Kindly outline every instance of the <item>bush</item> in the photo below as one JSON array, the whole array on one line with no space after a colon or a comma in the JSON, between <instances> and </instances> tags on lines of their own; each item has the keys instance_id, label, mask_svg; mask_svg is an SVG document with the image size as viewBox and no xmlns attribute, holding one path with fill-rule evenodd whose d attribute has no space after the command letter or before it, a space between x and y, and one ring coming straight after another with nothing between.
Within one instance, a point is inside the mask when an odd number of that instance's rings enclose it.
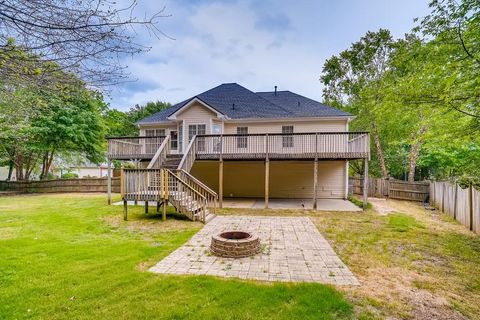
<instances>
[{"instance_id":1,"label":"bush","mask_svg":"<svg viewBox=\"0 0 480 320\"><path fill-rule=\"evenodd\" d=\"M62 179L71 179L80 177L77 175L79 174L74 173L66 173L62 175L61 178Z\"/></svg>"},{"instance_id":2,"label":"bush","mask_svg":"<svg viewBox=\"0 0 480 320\"><path fill-rule=\"evenodd\" d=\"M47 180L53 180L58 178L56 175L50 172L48 172L47 176Z\"/></svg>"}]
</instances>

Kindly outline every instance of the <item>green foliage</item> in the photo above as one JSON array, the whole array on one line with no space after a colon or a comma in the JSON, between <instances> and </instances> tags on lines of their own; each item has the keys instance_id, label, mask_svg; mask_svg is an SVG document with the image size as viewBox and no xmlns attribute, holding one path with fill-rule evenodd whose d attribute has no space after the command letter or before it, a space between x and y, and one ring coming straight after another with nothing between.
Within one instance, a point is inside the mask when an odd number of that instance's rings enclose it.
<instances>
[{"instance_id":1,"label":"green foliage","mask_svg":"<svg viewBox=\"0 0 480 320\"><path fill-rule=\"evenodd\" d=\"M360 199L352 195L349 195L348 198L348 200L357 206L361 208L363 208L363 200ZM372 209L372 204L369 202L367 202L367 209Z\"/></svg>"},{"instance_id":2,"label":"green foliage","mask_svg":"<svg viewBox=\"0 0 480 320\"><path fill-rule=\"evenodd\" d=\"M107 129L107 136L113 137L114 136L133 136L138 135L138 128L135 123L144 118L167 108L171 106L171 104L165 102L157 101L155 102L147 102L144 106L136 105L126 112L124 112L114 109L109 109L104 112L103 116Z\"/></svg>"},{"instance_id":3,"label":"green foliage","mask_svg":"<svg viewBox=\"0 0 480 320\"><path fill-rule=\"evenodd\" d=\"M479 49L480 43L480 4L474 1L433 0L430 4L432 12L419 22L416 28L403 39L393 40L387 30L369 32L346 50L326 61L321 79L325 85L324 92L325 101L352 113L358 117L350 124L350 130L369 130L372 134L372 161L369 172L376 176L382 175L380 156L384 158L389 175L402 180L413 169L412 173L417 180L455 178L464 175L475 177L480 175L480 102L478 69L480 65ZM376 148L373 138L377 131L381 149ZM358 172L358 166L352 166Z\"/></svg>"},{"instance_id":4,"label":"green foliage","mask_svg":"<svg viewBox=\"0 0 480 320\"><path fill-rule=\"evenodd\" d=\"M69 172L68 173L64 173L61 177L61 179L70 179L79 178L78 174L77 173L73 173Z\"/></svg>"},{"instance_id":5,"label":"green foliage","mask_svg":"<svg viewBox=\"0 0 480 320\"><path fill-rule=\"evenodd\" d=\"M17 78L9 71L9 77L0 79L0 160L13 162L16 168L17 180L29 179L30 175L36 168L41 167L40 178L46 178L54 156L59 153L78 153L95 163L103 162L104 158L105 143L104 138L105 131L102 114L106 107L101 94L86 87L85 83L71 74L64 73L55 63L42 61L41 57L30 54L13 46L0 49L0 67L12 68L19 59L23 61L26 56L31 63L22 63L23 72ZM43 69L48 75L43 76Z\"/></svg>"}]
</instances>

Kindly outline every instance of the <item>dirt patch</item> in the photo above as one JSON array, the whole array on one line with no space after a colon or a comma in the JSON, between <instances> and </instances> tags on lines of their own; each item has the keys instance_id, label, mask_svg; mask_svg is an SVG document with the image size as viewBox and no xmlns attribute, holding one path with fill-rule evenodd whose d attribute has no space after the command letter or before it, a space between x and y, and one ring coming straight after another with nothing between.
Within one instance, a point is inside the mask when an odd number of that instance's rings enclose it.
<instances>
[{"instance_id":1,"label":"dirt patch","mask_svg":"<svg viewBox=\"0 0 480 320\"><path fill-rule=\"evenodd\" d=\"M379 305L376 311L377 315L383 314L382 309L386 308L394 311L395 316L388 315L390 312L386 312L389 319L411 318L425 320L435 319L444 320L462 320L467 318L455 310L450 307L447 300L424 289L415 287L415 282L433 281L427 276L400 268L392 267L394 268L374 268L370 269L363 275L358 277L362 285L358 288L351 288L350 293L353 297L366 297L380 301L388 301L388 305Z\"/></svg>"},{"instance_id":2,"label":"dirt patch","mask_svg":"<svg viewBox=\"0 0 480 320\"><path fill-rule=\"evenodd\" d=\"M368 200L372 205L375 211L376 211L381 215L387 215L392 212L393 212L397 211L389 205L391 204L385 199L377 198L369 198Z\"/></svg>"}]
</instances>

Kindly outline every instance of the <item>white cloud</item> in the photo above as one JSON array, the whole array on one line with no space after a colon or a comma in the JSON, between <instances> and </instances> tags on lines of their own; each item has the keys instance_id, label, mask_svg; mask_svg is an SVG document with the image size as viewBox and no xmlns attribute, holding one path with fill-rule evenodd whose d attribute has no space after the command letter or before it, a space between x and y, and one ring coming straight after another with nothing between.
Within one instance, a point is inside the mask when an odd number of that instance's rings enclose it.
<instances>
[{"instance_id":1,"label":"white cloud","mask_svg":"<svg viewBox=\"0 0 480 320\"><path fill-rule=\"evenodd\" d=\"M377 29L375 24L360 19L357 24L366 25L361 31L350 21L350 31L344 22L333 23L335 16L340 19L350 19L352 12L331 12L323 10L336 6L321 4L317 1L305 2L274 2L274 4L262 1L263 6L257 6L257 2L238 1L240 2L212 2L189 4L183 2L167 3L168 11L174 15L162 21L160 28L177 40L161 39L151 39L152 50L148 54L135 57L126 61L133 76L141 80L137 85L127 85L112 92L113 98L112 107L125 109L135 104L158 99L175 103L225 82L237 82L254 91L272 90L274 85L278 85L280 90L291 90L305 95L321 101L321 86L318 80L324 60L341 49L345 48L368 30L369 23ZM404 33L410 29L411 24L404 23ZM149 2L150 10L156 9ZM347 8L345 4L336 9Z\"/></svg>"}]
</instances>

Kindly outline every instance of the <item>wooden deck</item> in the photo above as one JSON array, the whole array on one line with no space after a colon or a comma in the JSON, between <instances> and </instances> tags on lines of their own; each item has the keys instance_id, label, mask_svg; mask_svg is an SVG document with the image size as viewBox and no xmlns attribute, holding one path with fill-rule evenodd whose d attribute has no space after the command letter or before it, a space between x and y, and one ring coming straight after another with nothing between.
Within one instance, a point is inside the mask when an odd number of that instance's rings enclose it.
<instances>
[{"instance_id":1,"label":"wooden deck","mask_svg":"<svg viewBox=\"0 0 480 320\"><path fill-rule=\"evenodd\" d=\"M326 132L324 133L262 134L251 134L241 135L235 134L213 135L198 135L191 141L184 151L186 166L185 170L196 160L258 160L262 159L283 160L305 160L370 159L370 141L368 132ZM109 139L108 159L131 160L129 159L151 160L166 138L163 136L158 137L118 137Z\"/></svg>"},{"instance_id":2,"label":"wooden deck","mask_svg":"<svg viewBox=\"0 0 480 320\"><path fill-rule=\"evenodd\" d=\"M108 159L113 160L130 160L134 159L143 160L148 160L152 159L166 137L164 136L139 136L137 137L113 137L107 138L108 142Z\"/></svg>"}]
</instances>

